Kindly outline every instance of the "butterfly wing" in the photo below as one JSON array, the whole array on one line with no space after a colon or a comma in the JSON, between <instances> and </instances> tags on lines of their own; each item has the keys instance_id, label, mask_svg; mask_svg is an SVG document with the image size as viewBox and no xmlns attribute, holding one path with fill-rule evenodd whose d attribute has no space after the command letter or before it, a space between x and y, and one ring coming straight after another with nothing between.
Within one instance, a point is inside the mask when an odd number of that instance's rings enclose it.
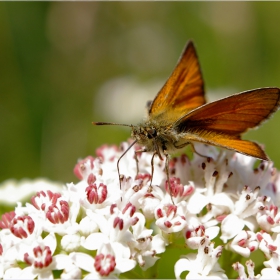
<instances>
[{"instance_id":1,"label":"butterfly wing","mask_svg":"<svg viewBox=\"0 0 280 280\"><path fill-rule=\"evenodd\" d=\"M226 148L235 150L244 154L263 159L268 159L258 144L240 139L240 134L251 128L258 126L263 121L269 118L273 112L277 110L280 104L280 88L261 88L236 94L228 97L202 106L190 112L178 120L173 126L178 133L184 133L184 141L197 141Z\"/></svg>"},{"instance_id":2,"label":"butterfly wing","mask_svg":"<svg viewBox=\"0 0 280 280\"><path fill-rule=\"evenodd\" d=\"M182 143L197 142L206 143L204 144L212 145L236 151L240 153L260 159L265 160L270 160L266 154L260 146L256 143L251 141L241 140L240 138L231 136L224 134L211 131L204 130L200 130L199 133L193 133L186 135L178 141L175 145L182 145Z\"/></svg>"},{"instance_id":3,"label":"butterfly wing","mask_svg":"<svg viewBox=\"0 0 280 280\"><path fill-rule=\"evenodd\" d=\"M186 114L186 112L205 104L204 91L204 85L200 68L196 52L192 40L187 45L177 65L169 78L157 95L149 107L149 117L155 119L153 118L163 119L171 123Z\"/></svg>"}]
</instances>

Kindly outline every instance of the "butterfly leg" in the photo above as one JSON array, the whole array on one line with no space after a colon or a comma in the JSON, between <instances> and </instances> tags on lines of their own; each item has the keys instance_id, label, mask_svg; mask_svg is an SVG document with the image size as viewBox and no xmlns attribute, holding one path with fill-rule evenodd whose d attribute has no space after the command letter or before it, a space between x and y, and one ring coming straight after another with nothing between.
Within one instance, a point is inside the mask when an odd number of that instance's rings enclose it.
<instances>
[{"instance_id":1,"label":"butterfly leg","mask_svg":"<svg viewBox=\"0 0 280 280\"><path fill-rule=\"evenodd\" d=\"M152 156L151 161L151 177L150 184L150 188L152 188L152 183L154 171L154 158L157 153L156 151L155 151Z\"/></svg>"},{"instance_id":2,"label":"butterfly leg","mask_svg":"<svg viewBox=\"0 0 280 280\"><path fill-rule=\"evenodd\" d=\"M152 156L151 161L151 174L150 187L149 185L150 191L152 191L152 182L154 171L154 159L155 155L159 152L155 151ZM147 150L148 149L145 148L135 151L135 156L137 171L137 175L139 172L139 161L137 157L137 153L147 152Z\"/></svg>"},{"instance_id":3,"label":"butterfly leg","mask_svg":"<svg viewBox=\"0 0 280 280\"><path fill-rule=\"evenodd\" d=\"M176 149L180 149L183 148L188 145L192 143L188 142L185 142L185 143L178 145L176 145L176 143L173 144Z\"/></svg>"},{"instance_id":4,"label":"butterfly leg","mask_svg":"<svg viewBox=\"0 0 280 280\"><path fill-rule=\"evenodd\" d=\"M135 153L135 157L137 172L137 176L139 173L139 161L137 155L137 153L147 152L146 148L143 148L134 152Z\"/></svg>"},{"instance_id":5,"label":"butterfly leg","mask_svg":"<svg viewBox=\"0 0 280 280\"><path fill-rule=\"evenodd\" d=\"M175 142L174 146L176 149L180 149L188 145L190 145L193 153L195 153L200 156L206 158L208 158L208 156L203 155L196 151L196 150L193 143L191 142L188 142L178 145L177 146Z\"/></svg>"},{"instance_id":6,"label":"butterfly leg","mask_svg":"<svg viewBox=\"0 0 280 280\"><path fill-rule=\"evenodd\" d=\"M169 159L170 157L166 150L163 150L163 154L164 154L166 158L165 165L165 170L167 178L168 186L169 190L172 203L174 204L174 202L171 189L169 174Z\"/></svg>"},{"instance_id":7,"label":"butterfly leg","mask_svg":"<svg viewBox=\"0 0 280 280\"><path fill-rule=\"evenodd\" d=\"M210 157L201 154L195 150L194 144L190 142L189 144L191 145L191 148L193 152L200 156L205 158L209 158Z\"/></svg>"},{"instance_id":8,"label":"butterfly leg","mask_svg":"<svg viewBox=\"0 0 280 280\"><path fill-rule=\"evenodd\" d=\"M135 140L125 151L119 158L117 162L117 168L119 180L120 190L121 188L121 178L122 180L120 173L119 165L120 161L123 157L134 145L137 141Z\"/></svg>"},{"instance_id":9,"label":"butterfly leg","mask_svg":"<svg viewBox=\"0 0 280 280\"><path fill-rule=\"evenodd\" d=\"M153 164L154 157L157 153L157 152L156 150L153 154L153 155L151 159L151 177L149 189L150 193L152 190L152 182L154 171L154 162ZM137 175L139 172L139 161L137 157L137 153L147 152L146 148L145 148L135 151L135 156L137 171Z\"/></svg>"}]
</instances>

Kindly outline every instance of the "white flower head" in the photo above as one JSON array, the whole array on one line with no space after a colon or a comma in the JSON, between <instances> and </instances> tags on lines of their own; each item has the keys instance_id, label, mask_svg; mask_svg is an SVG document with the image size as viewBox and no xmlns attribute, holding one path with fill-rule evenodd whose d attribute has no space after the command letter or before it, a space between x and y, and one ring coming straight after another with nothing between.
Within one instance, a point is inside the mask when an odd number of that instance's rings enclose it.
<instances>
[{"instance_id":1,"label":"white flower head","mask_svg":"<svg viewBox=\"0 0 280 280\"><path fill-rule=\"evenodd\" d=\"M276 278L278 273L280 250L280 228L279 223L280 183L278 171L269 163L261 162L257 164L256 159L225 150L202 144L195 145L195 150L206 157L195 154L191 160L184 154L170 159L168 167L169 183L165 168L166 162L153 154L139 151L141 147L129 140L118 147L104 145L97 150L96 157L89 156L79 161L75 167L74 172L79 181L75 183L69 183L59 190L40 189L25 206L20 201L14 211L4 214L0 222L0 276L8 278L54 278L54 271L59 271L61 279L82 278L90 279L130 277L141 277L141 272L145 271L145 276L154 277L157 262L161 262L161 256L167 253L171 263L177 264L168 268L169 273L174 269L176 278L180 278L183 271L187 272L186 278L214 278L225 279L232 275L231 271L238 271L240 278L257 279L254 273L254 263L246 260L247 277L244 266L237 262L239 258L249 258L252 252L260 251L266 258L261 271L261 277L270 276ZM186 255L179 259L168 250L179 246ZM234 255L235 263L232 269L230 261L222 251L229 251ZM262 231L256 232L260 227Z\"/></svg>"},{"instance_id":2,"label":"white flower head","mask_svg":"<svg viewBox=\"0 0 280 280\"><path fill-rule=\"evenodd\" d=\"M250 256L250 253L256 251L258 248L258 241L255 233L250 231L246 231L242 230L242 231L238 233L229 245L231 249L241 255L241 256L248 257Z\"/></svg>"},{"instance_id":3,"label":"white flower head","mask_svg":"<svg viewBox=\"0 0 280 280\"><path fill-rule=\"evenodd\" d=\"M129 259L129 250L121 248L116 244L112 246L108 243L103 243L97 251L95 258L93 258L87 254L83 253L70 253L70 257L74 264L81 269L82 269L90 273L86 275L85 279L94 279L107 278L111 279L116 278L119 274L131 269L136 265L135 261Z\"/></svg>"}]
</instances>

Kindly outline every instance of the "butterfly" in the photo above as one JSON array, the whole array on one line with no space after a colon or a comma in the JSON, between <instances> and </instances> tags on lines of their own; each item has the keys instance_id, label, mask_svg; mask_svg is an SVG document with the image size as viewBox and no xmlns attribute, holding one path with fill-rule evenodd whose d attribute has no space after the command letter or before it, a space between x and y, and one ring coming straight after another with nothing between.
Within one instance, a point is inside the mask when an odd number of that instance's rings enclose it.
<instances>
[{"instance_id":1,"label":"butterfly","mask_svg":"<svg viewBox=\"0 0 280 280\"><path fill-rule=\"evenodd\" d=\"M153 152L152 163L152 178L153 176L153 159L156 154L163 161L163 154L166 159L165 166L168 183L169 181L168 162L170 153L191 144L194 152L198 153L195 149L193 143L197 142L232 150L245 155L254 157L263 160L269 160L267 155L257 143L241 139L241 134L252 128L256 127L269 118L279 108L280 102L280 89L275 87L259 88L235 94L219 100L210 103L206 103L204 91L204 84L197 55L193 42L189 40L176 66L171 75L156 96L153 101L148 103L148 117L142 122L137 125L132 125L98 122L92 123L95 125L119 125L128 126L132 128L131 136L134 141L128 149L130 149L136 142L145 148L135 152ZM117 165L119 173L119 160ZM124 155L127 151L118 159Z\"/></svg>"}]
</instances>

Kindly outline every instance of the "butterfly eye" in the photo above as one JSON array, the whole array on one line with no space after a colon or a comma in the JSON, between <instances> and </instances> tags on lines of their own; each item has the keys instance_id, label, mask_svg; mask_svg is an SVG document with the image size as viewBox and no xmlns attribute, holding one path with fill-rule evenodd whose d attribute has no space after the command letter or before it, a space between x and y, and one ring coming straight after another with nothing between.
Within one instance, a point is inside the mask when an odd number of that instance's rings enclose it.
<instances>
[{"instance_id":1,"label":"butterfly eye","mask_svg":"<svg viewBox=\"0 0 280 280\"><path fill-rule=\"evenodd\" d=\"M156 137L157 135L157 133L155 129L150 129L146 132L148 133L148 138L151 139Z\"/></svg>"},{"instance_id":2,"label":"butterfly eye","mask_svg":"<svg viewBox=\"0 0 280 280\"><path fill-rule=\"evenodd\" d=\"M146 109L149 110L152 104L152 100L148 100L150 101L147 101L146 105Z\"/></svg>"}]
</instances>

